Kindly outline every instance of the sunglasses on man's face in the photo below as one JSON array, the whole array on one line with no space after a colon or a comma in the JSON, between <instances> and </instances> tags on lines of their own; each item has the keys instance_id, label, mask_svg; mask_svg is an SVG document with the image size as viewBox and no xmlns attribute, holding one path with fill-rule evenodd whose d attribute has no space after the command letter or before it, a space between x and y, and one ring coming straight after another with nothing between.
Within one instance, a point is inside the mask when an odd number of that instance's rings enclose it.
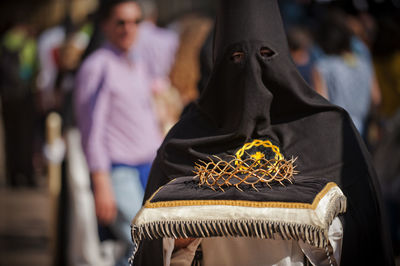
<instances>
[{"instance_id":1,"label":"sunglasses on man's face","mask_svg":"<svg viewBox=\"0 0 400 266\"><path fill-rule=\"evenodd\" d=\"M136 25L141 24L139 23L143 20L142 19L130 20L124 20L120 19L116 21L116 25L119 26L123 26L128 24L132 24Z\"/></svg>"}]
</instances>

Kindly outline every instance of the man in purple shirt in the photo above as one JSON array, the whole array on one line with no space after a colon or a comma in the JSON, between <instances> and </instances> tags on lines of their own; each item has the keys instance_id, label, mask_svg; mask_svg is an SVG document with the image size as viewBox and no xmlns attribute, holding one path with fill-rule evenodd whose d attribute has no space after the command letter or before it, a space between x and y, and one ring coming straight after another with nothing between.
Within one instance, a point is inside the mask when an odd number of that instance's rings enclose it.
<instances>
[{"instance_id":1,"label":"man in purple shirt","mask_svg":"<svg viewBox=\"0 0 400 266\"><path fill-rule=\"evenodd\" d=\"M134 60L130 55L137 34L138 24L141 17L141 10L137 3L131 0L113 0L104 9L102 28L107 40L106 44L97 50L84 61L78 73L76 87L76 96L75 100L78 125L82 135L83 148L91 174L97 219L101 225L107 225L115 236L129 245L131 239L130 234L130 222L141 206L143 195L143 186L140 179L148 174L151 162L155 156L156 150L161 142L161 136L157 120L152 108L151 77L140 60Z\"/></svg>"}]
</instances>

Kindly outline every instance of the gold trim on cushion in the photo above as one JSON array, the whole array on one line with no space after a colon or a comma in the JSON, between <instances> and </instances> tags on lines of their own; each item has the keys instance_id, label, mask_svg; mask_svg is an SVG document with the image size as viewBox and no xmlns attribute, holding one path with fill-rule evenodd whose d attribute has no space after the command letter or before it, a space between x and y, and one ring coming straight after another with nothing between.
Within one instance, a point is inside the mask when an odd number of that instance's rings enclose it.
<instances>
[{"instance_id":1,"label":"gold trim on cushion","mask_svg":"<svg viewBox=\"0 0 400 266\"><path fill-rule=\"evenodd\" d=\"M150 202L154 196L162 187L154 193L152 197L145 203L144 207L147 208L177 207L180 206L189 206L212 205L221 205L238 206L245 207L268 208L281 208L304 209L310 209L315 210L320 201L330 189L338 186L333 182L331 182L326 184L324 188L318 193L311 204L305 203L281 202L261 202L238 200L184 200L170 201Z\"/></svg>"}]
</instances>

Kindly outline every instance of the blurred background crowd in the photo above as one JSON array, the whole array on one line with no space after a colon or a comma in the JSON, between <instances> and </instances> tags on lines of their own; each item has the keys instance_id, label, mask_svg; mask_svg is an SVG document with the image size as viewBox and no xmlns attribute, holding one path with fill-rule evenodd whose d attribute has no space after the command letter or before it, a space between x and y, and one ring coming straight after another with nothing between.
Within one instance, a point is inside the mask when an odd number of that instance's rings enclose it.
<instances>
[{"instance_id":1,"label":"blurred background crowd","mask_svg":"<svg viewBox=\"0 0 400 266\"><path fill-rule=\"evenodd\" d=\"M101 47L107 38L101 28L105 14L101 9L109 0L6 0L0 2L0 96L1 100L0 127L0 265L113 265L120 248L119 244L99 236L89 172L92 166L87 164L87 153L81 145L81 135L85 146L85 127L78 124L85 119L85 109L80 108L76 95L82 78L76 78L82 63ZM348 111L371 153L380 181L387 208L395 254L400 256L400 10L400 0L279 0L293 61L306 82L325 98ZM217 0L140 0L142 16L131 57L148 63L143 70L150 79L151 105L160 135L165 135L178 119L186 106L196 99L207 82L207 78L212 70L212 43L214 16ZM44 223L40 217L30 218L27 214L43 213ZM83 78L90 81L92 77L89 70ZM60 124L59 137L57 133L56 124Z\"/></svg>"}]
</instances>

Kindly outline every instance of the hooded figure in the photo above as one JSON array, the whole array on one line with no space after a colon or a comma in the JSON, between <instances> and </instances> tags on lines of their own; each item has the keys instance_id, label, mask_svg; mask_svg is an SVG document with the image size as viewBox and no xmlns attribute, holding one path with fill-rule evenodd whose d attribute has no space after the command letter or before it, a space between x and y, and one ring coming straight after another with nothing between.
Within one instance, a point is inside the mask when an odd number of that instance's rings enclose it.
<instances>
[{"instance_id":1,"label":"hooded figure","mask_svg":"<svg viewBox=\"0 0 400 266\"><path fill-rule=\"evenodd\" d=\"M276 0L221 0L217 17L213 52L214 68L208 83L197 102L191 105L178 123L172 128L159 149L150 174L145 195L145 202L162 186L177 177L193 176L195 162L206 161L213 156L223 159L233 156L248 143L258 140L270 140L280 151L284 157L297 157L296 168L302 175L335 182L343 192L347 199L347 210L341 219L344 230L342 253L340 265L394 265L391 246L386 229L378 184L368 153L348 114L342 109L329 103L308 86L297 71L290 57L286 39ZM143 240L134 258L134 265L163 265L162 240Z\"/></svg>"}]
</instances>

